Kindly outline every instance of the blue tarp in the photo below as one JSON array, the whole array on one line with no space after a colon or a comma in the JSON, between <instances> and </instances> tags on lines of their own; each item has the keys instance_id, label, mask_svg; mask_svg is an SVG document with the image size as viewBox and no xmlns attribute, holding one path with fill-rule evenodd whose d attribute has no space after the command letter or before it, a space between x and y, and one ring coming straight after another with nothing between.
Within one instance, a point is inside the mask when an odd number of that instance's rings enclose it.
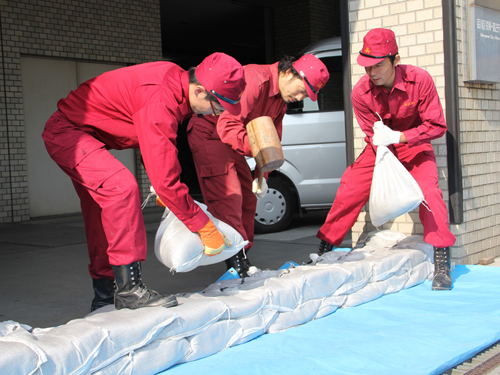
<instances>
[{"instance_id":1,"label":"blue tarp","mask_svg":"<svg viewBox=\"0 0 500 375\"><path fill-rule=\"evenodd\" d=\"M452 291L431 291L431 282L427 281L412 288L388 295L356 307L340 309L328 316L276 334L266 334L244 344L229 348L215 355L191 362L175 366L161 373L165 375L186 374L219 374L223 373L254 374L315 374L384 375L439 374L471 357L500 339L500 268L483 266L457 266L453 272L454 286Z\"/></svg>"}]
</instances>

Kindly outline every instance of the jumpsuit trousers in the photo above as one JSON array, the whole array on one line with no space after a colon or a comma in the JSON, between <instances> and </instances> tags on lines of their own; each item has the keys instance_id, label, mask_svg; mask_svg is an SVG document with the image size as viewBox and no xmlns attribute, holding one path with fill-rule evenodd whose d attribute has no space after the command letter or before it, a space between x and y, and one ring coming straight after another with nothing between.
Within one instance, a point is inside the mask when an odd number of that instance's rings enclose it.
<instances>
[{"instance_id":1,"label":"jumpsuit trousers","mask_svg":"<svg viewBox=\"0 0 500 375\"><path fill-rule=\"evenodd\" d=\"M108 151L103 143L68 120L61 112L57 111L48 121L42 135L49 155L70 178L80 199L85 226L88 250L90 260L89 271L92 278L99 279L105 278L114 279L111 265L125 265L137 261L145 261L147 252L146 231L141 208L141 198L138 184L134 175Z\"/></svg>"},{"instance_id":2,"label":"jumpsuit trousers","mask_svg":"<svg viewBox=\"0 0 500 375\"><path fill-rule=\"evenodd\" d=\"M250 242L244 249L248 250L252 247L254 236L254 221L257 199L252 190L253 176L244 156L237 153L228 145L223 143L217 135L215 124L199 117L193 116L188 127L188 141L192 152L198 179L204 200L209 212L215 217L228 224L240 233L245 240Z\"/></svg>"},{"instance_id":3,"label":"jumpsuit trousers","mask_svg":"<svg viewBox=\"0 0 500 375\"><path fill-rule=\"evenodd\" d=\"M448 213L438 182L438 175L435 155L433 151L424 151L403 146L389 147L418 183L423 192L427 208L422 203L419 207L419 217L424 229L424 241L438 248L452 246L455 242L455 237L449 229ZM376 155L374 148L369 143L354 164L349 167L344 174L334 202L328 214L325 222L318 232L317 237L335 246L339 246L356 221L363 206L368 203Z\"/></svg>"}]
</instances>

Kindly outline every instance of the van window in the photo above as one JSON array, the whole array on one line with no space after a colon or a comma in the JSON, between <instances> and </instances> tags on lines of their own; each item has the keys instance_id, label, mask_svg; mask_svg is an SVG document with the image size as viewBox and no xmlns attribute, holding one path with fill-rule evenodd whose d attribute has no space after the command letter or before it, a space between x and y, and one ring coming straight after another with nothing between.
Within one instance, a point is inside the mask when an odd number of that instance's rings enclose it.
<instances>
[{"instance_id":1,"label":"van window","mask_svg":"<svg viewBox=\"0 0 500 375\"><path fill-rule=\"evenodd\" d=\"M315 102L308 98L302 101L288 104L287 109L287 114L318 112L333 111L343 111L344 109L342 66L342 56L335 56L333 57L325 57L321 59L329 71L330 78L326 85L320 91L318 95L318 100Z\"/></svg>"}]
</instances>

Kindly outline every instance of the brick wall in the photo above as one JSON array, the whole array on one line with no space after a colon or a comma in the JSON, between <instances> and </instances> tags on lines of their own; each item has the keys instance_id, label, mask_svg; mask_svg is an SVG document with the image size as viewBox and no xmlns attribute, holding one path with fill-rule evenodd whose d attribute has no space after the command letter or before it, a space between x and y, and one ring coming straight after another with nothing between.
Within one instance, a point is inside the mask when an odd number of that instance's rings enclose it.
<instances>
[{"instance_id":1,"label":"brick wall","mask_svg":"<svg viewBox=\"0 0 500 375\"><path fill-rule=\"evenodd\" d=\"M500 256L500 121L500 84L483 84L464 82L468 77L468 50L469 46L468 33L468 5L472 1L462 0L456 0L459 75L458 79L459 89L459 112L460 124L464 206L464 223L456 227L460 240L454 248L452 255L459 263L468 264L477 264L481 258L493 256ZM496 3L496 10L500 12L500 4Z\"/></svg>"},{"instance_id":2,"label":"brick wall","mask_svg":"<svg viewBox=\"0 0 500 375\"><path fill-rule=\"evenodd\" d=\"M0 65L5 69L0 72L0 160L0 222L29 220L29 210L23 109L23 98L20 65L21 55L41 56L80 60L134 64L161 59L161 33L159 3L157 0L145 0L140 2L129 0L101 2L97 0L81 1L53 0L49 1L27 0L1 1L1 35L2 49ZM139 163L137 167L139 181L148 179Z\"/></svg>"},{"instance_id":3,"label":"brick wall","mask_svg":"<svg viewBox=\"0 0 500 375\"><path fill-rule=\"evenodd\" d=\"M499 160L500 116L499 85L485 85L465 83L460 73L459 82L460 139L462 143L461 156L464 192L464 223L457 225L451 225L451 230L457 237L456 245L452 247L452 260L459 264L477 263L481 257L500 255L499 242L500 204L499 181L500 183ZM350 0L349 5L349 19L351 34L352 85L354 85L364 73L364 69L356 64L356 58L362 46L362 38L371 28L382 27L392 29L396 34L402 64L416 65L428 71L434 79L443 108L445 111L443 34L442 19L442 0ZM423 234L423 228L418 217L418 209L384 225L382 229L392 229L407 234ZM467 0L456 0L457 25L459 60L459 71L463 70L464 57L462 53L466 46L466 36ZM443 137L432 142L436 155L440 179L439 183L446 203L448 203L446 139ZM365 208L360 215L352 231L353 242L361 241L367 232L376 229L370 224L369 214ZM365 146L364 135L354 120L355 152L357 157Z\"/></svg>"}]
</instances>

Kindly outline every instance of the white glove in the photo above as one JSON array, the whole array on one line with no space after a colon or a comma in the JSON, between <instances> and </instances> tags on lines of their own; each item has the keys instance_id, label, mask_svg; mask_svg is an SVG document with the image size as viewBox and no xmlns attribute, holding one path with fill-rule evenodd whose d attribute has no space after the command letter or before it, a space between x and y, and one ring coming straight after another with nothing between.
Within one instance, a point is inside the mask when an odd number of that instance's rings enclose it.
<instances>
[{"instance_id":1,"label":"white glove","mask_svg":"<svg viewBox=\"0 0 500 375\"><path fill-rule=\"evenodd\" d=\"M388 146L394 144L400 143L401 132L392 130L388 126L384 125L381 121L374 122L374 135L372 139L375 146Z\"/></svg>"},{"instance_id":2,"label":"white glove","mask_svg":"<svg viewBox=\"0 0 500 375\"><path fill-rule=\"evenodd\" d=\"M266 195L268 190L268 186L265 178L262 179L262 185L260 189L258 189L258 178L256 178L253 182L252 187L252 191L258 198L262 198Z\"/></svg>"}]
</instances>

